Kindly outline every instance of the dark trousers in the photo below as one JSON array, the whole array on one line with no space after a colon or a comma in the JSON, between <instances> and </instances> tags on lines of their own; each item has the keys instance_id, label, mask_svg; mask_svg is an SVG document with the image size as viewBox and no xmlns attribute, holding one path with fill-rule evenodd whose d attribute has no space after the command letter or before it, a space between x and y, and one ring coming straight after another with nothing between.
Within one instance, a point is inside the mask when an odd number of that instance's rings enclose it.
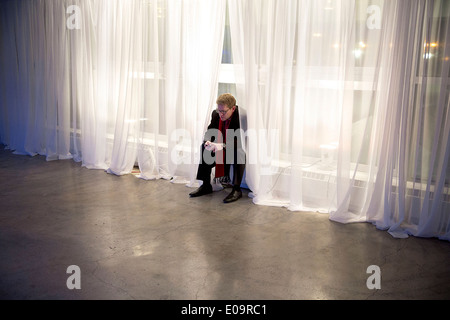
<instances>
[{"instance_id":1,"label":"dark trousers","mask_svg":"<svg viewBox=\"0 0 450 320\"><path fill-rule=\"evenodd\" d=\"M245 159L245 155L239 153L235 150L233 159L232 163L225 163L225 175L229 174L231 165L233 169L233 177L230 178L234 187L240 187L243 177L245 169L245 164L242 160L238 162L238 153L239 155L239 159ZM202 144L201 161L198 168L197 175L197 179L202 181L205 183L210 184L211 174L212 170L215 166L215 160L211 163L207 163L206 159L204 158L205 152L210 152L206 150L204 144ZM211 160L211 158L215 159L214 153L211 153L209 160Z\"/></svg>"}]
</instances>

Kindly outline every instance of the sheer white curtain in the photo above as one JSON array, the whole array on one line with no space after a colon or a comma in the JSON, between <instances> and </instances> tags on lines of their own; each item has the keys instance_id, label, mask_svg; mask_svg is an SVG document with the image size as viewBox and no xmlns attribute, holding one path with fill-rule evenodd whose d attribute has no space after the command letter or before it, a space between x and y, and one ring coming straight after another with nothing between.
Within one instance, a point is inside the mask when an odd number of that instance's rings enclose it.
<instances>
[{"instance_id":1,"label":"sheer white curtain","mask_svg":"<svg viewBox=\"0 0 450 320\"><path fill-rule=\"evenodd\" d=\"M231 39L238 97L247 109L249 127L257 131L247 134L249 159L253 156L247 167L246 181L253 192L255 204L284 206L292 210L311 210L330 213L330 219L346 223L368 221L398 237L404 237L409 234L450 239L449 172L449 85L449 7L447 1L383 1L321 0L317 1L229 0Z\"/></svg>"},{"instance_id":2,"label":"sheer white curtain","mask_svg":"<svg viewBox=\"0 0 450 320\"><path fill-rule=\"evenodd\" d=\"M248 134L248 145L249 163L247 167L247 183L255 195L254 203L261 204L285 206L292 210L315 210L325 212L335 209L338 202L336 191L336 162L330 158L339 144L342 150L350 145L351 129L341 135L343 114L351 110L353 89L352 84L354 61L350 51L354 43L355 5L353 1L333 1L331 10L326 10L329 1L251 1L229 0L230 27L237 86L237 95L248 110L248 126L255 131ZM349 184L348 168L350 159L342 159L340 171L347 170L347 175L341 174L340 184ZM305 173L313 170L326 177L324 182L306 177ZM322 158L325 153L329 156L324 162Z\"/></svg>"},{"instance_id":3,"label":"sheer white curtain","mask_svg":"<svg viewBox=\"0 0 450 320\"><path fill-rule=\"evenodd\" d=\"M200 148L212 111L215 107L215 102L217 98L219 69L221 63L225 22L226 0L212 1L186 1L180 1L183 5L182 30L182 56L181 63L182 81L179 93L179 101L174 113L167 113L168 120L172 122L172 127L168 134L170 134L170 141L175 144L175 149L171 149L171 162L175 162L179 174L188 177L188 185L197 185L196 176L200 153ZM172 172L175 182L186 182ZM169 119L176 119L175 123ZM171 50L167 54L171 54Z\"/></svg>"},{"instance_id":4,"label":"sheer white curtain","mask_svg":"<svg viewBox=\"0 0 450 320\"><path fill-rule=\"evenodd\" d=\"M135 165L139 165L141 179L172 178L174 182L195 183L196 159L208 115L214 106L217 90L217 77L221 57L226 1L188 0L143 1L100 0L28 1L4 1L0 6L1 22L1 60L2 71L0 80L2 111L0 130L1 141L17 153L33 155L38 154L46 155L47 160L73 158L88 168L106 170L110 173L120 175L130 173Z\"/></svg>"},{"instance_id":5,"label":"sheer white curtain","mask_svg":"<svg viewBox=\"0 0 450 320\"><path fill-rule=\"evenodd\" d=\"M363 221L373 222L379 229L387 229L394 237L406 237L410 234L416 236L433 237L450 240L449 155L450 120L449 115L449 81L450 31L450 7L447 1L400 1L384 1L383 16L375 72L377 88L373 97L373 111L365 125L363 143L368 146L366 150L361 149L357 164L368 164L365 175L359 179L360 187L347 189L346 196L336 212L331 212L331 219L342 222ZM364 151L368 160L363 162Z\"/></svg>"}]
</instances>

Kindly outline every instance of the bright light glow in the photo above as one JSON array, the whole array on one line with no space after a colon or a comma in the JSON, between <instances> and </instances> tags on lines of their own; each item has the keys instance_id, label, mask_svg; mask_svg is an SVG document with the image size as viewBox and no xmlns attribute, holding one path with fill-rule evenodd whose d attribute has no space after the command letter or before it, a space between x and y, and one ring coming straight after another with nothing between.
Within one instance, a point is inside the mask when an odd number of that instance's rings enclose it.
<instances>
[{"instance_id":1,"label":"bright light glow","mask_svg":"<svg viewBox=\"0 0 450 320\"><path fill-rule=\"evenodd\" d=\"M338 49L339 48L339 44L337 43L336 42L333 46L333 48Z\"/></svg>"},{"instance_id":2,"label":"bright light glow","mask_svg":"<svg viewBox=\"0 0 450 320\"><path fill-rule=\"evenodd\" d=\"M361 48L365 48L366 46L366 44L365 43L361 41L360 43L359 41L359 45Z\"/></svg>"},{"instance_id":3,"label":"bright light glow","mask_svg":"<svg viewBox=\"0 0 450 320\"><path fill-rule=\"evenodd\" d=\"M427 54L424 54L423 58L424 56L424 59L431 59L434 55L430 53L425 53Z\"/></svg>"},{"instance_id":4,"label":"bright light glow","mask_svg":"<svg viewBox=\"0 0 450 320\"><path fill-rule=\"evenodd\" d=\"M361 57L363 52L359 49L357 49L353 51L353 53L355 57L355 58L359 58Z\"/></svg>"},{"instance_id":5,"label":"bright light glow","mask_svg":"<svg viewBox=\"0 0 450 320\"><path fill-rule=\"evenodd\" d=\"M313 33L313 37L320 37L323 35L320 33Z\"/></svg>"},{"instance_id":6,"label":"bright light glow","mask_svg":"<svg viewBox=\"0 0 450 320\"><path fill-rule=\"evenodd\" d=\"M431 43L430 46L432 47L436 47L439 45L436 43Z\"/></svg>"}]
</instances>

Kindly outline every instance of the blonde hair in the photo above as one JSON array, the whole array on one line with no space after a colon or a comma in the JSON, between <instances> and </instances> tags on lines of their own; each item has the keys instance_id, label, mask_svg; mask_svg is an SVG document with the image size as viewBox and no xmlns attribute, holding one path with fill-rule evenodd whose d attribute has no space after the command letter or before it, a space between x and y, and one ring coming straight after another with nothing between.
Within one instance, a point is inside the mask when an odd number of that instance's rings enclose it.
<instances>
[{"instance_id":1,"label":"blonde hair","mask_svg":"<svg viewBox=\"0 0 450 320\"><path fill-rule=\"evenodd\" d=\"M216 103L219 105L225 105L230 109L236 105L236 100L233 95L232 95L229 93L224 93L218 97Z\"/></svg>"}]
</instances>

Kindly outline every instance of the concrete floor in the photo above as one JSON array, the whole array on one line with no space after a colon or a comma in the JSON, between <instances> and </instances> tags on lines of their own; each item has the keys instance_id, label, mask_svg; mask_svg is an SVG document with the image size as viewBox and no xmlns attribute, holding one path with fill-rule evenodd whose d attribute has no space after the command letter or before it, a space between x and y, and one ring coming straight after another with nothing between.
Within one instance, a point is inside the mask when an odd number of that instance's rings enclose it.
<instances>
[{"instance_id":1,"label":"concrete floor","mask_svg":"<svg viewBox=\"0 0 450 320\"><path fill-rule=\"evenodd\" d=\"M246 194L237 203L223 204L222 200L229 191L220 191L208 196L191 199L187 196L192 189L163 180L145 181L130 175L119 177L97 170L89 170L70 160L47 162L43 156L33 157L14 155L0 145L0 204L0 299L85 299L218 300L251 299L255 300L344 299L450 299L450 243L442 240L418 238L397 239L367 223L345 225L329 221L328 215L308 212L291 212L284 208L256 206ZM366 272L370 265L380 266L381 289L368 289L366 281L372 274ZM81 289L68 290L67 279L73 275L66 270L71 265L79 265Z\"/></svg>"}]
</instances>

